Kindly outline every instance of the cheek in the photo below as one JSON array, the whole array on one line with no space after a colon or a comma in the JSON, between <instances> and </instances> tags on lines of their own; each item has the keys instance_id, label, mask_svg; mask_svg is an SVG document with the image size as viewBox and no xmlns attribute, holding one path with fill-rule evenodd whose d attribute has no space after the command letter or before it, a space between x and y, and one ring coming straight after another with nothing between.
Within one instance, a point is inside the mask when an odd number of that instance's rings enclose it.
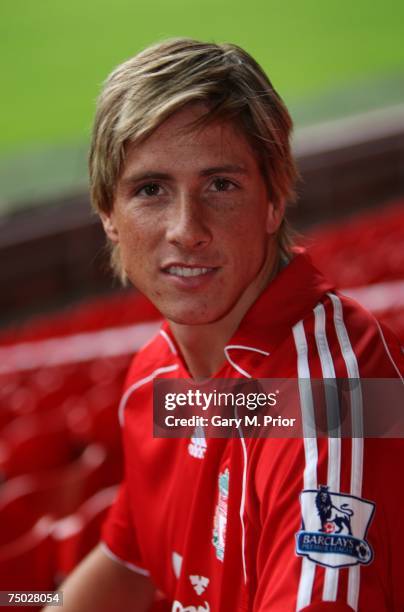
<instances>
[{"instance_id":1,"label":"cheek","mask_svg":"<svg viewBox=\"0 0 404 612\"><path fill-rule=\"evenodd\" d=\"M151 253L153 245L156 239L156 228L159 224L154 221L150 221L144 217L135 217L127 215L120 220L119 242L121 250L122 256L128 259L147 259Z\"/></svg>"},{"instance_id":2,"label":"cheek","mask_svg":"<svg viewBox=\"0 0 404 612\"><path fill-rule=\"evenodd\" d=\"M229 243L233 243L234 247L240 249L240 257L245 253L253 253L261 250L266 243L269 235L266 230L266 216L262 214L262 211L257 211L257 215L243 215L233 218L232 223L227 224L226 231Z\"/></svg>"},{"instance_id":3,"label":"cheek","mask_svg":"<svg viewBox=\"0 0 404 612\"><path fill-rule=\"evenodd\" d=\"M228 236L227 246L232 251L234 260L236 261L239 272L243 277L249 277L256 274L261 267L267 255L270 237L266 231L265 222L259 217L250 217L242 219L240 224L233 226L231 232Z\"/></svg>"},{"instance_id":4,"label":"cheek","mask_svg":"<svg viewBox=\"0 0 404 612\"><path fill-rule=\"evenodd\" d=\"M249 235L253 234L259 235L266 233L266 228L268 213L268 209L269 205L264 194L259 190L247 196L239 199L232 208L232 212L229 212L229 220L231 219L233 226L237 228L239 234Z\"/></svg>"},{"instance_id":5,"label":"cheek","mask_svg":"<svg viewBox=\"0 0 404 612\"><path fill-rule=\"evenodd\" d=\"M139 235L134 232L130 232L126 230L120 234L120 245L121 255L123 259L123 263L126 264L132 259L141 257L142 250L141 247L141 241Z\"/></svg>"}]
</instances>

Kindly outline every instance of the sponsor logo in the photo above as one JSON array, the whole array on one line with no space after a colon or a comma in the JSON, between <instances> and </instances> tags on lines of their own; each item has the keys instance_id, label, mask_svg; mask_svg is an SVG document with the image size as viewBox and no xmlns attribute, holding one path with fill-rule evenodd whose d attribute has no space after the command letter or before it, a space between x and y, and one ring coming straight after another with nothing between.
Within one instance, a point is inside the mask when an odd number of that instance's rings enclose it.
<instances>
[{"instance_id":1,"label":"sponsor logo","mask_svg":"<svg viewBox=\"0 0 404 612\"><path fill-rule=\"evenodd\" d=\"M214 518L212 542L216 550L216 557L223 562L224 556L227 519L229 487L229 470L227 467L222 474L220 472L218 479L218 501L216 507Z\"/></svg>"},{"instance_id":2,"label":"sponsor logo","mask_svg":"<svg viewBox=\"0 0 404 612\"><path fill-rule=\"evenodd\" d=\"M192 585L197 594L200 595L205 591L209 583L209 579L203 576L194 575L190 575L189 578Z\"/></svg>"},{"instance_id":3,"label":"sponsor logo","mask_svg":"<svg viewBox=\"0 0 404 612\"><path fill-rule=\"evenodd\" d=\"M210 612L210 608L209 603L205 601L203 606L201 605L195 606L189 605L191 606L184 606L178 601L174 601L172 607L172 612Z\"/></svg>"},{"instance_id":4,"label":"sponsor logo","mask_svg":"<svg viewBox=\"0 0 404 612\"><path fill-rule=\"evenodd\" d=\"M194 431L193 435L190 442L188 446L188 451L191 456L198 459L204 459L206 451L207 445L206 440L204 434L203 427L197 426Z\"/></svg>"},{"instance_id":5,"label":"sponsor logo","mask_svg":"<svg viewBox=\"0 0 404 612\"><path fill-rule=\"evenodd\" d=\"M302 528L296 535L296 554L307 557L312 561L321 565L335 568L361 564L369 564L373 558L373 552L365 537L374 512L375 506L372 502L350 495L334 492L330 492L328 487L321 485L318 490L305 490L301 493L302 521Z\"/></svg>"}]
</instances>

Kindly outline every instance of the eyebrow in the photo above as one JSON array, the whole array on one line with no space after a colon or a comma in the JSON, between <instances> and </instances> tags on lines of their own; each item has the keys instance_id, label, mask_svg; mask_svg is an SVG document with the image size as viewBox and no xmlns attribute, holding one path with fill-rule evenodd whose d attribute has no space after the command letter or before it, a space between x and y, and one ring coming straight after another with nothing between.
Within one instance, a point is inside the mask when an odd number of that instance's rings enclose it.
<instances>
[{"instance_id":1,"label":"eyebrow","mask_svg":"<svg viewBox=\"0 0 404 612\"><path fill-rule=\"evenodd\" d=\"M124 185L132 185L147 180L173 180L173 176L169 174L155 171L149 171L147 172L130 175L121 179L121 183ZM227 173L236 174L247 174L247 170L244 166L228 164L230 165L227 165L211 167L204 169L199 172L199 176L209 176L217 174L223 174Z\"/></svg>"},{"instance_id":2,"label":"eyebrow","mask_svg":"<svg viewBox=\"0 0 404 612\"><path fill-rule=\"evenodd\" d=\"M236 165L232 165L227 165L212 167L202 170L200 173L201 176L209 176L215 174L231 173L232 174L247 174L247 170L244 166Z\"/></svg>"},{"instance_id":3,"label":"eyebrow","mask_svg":"<svg viewBox=\"0 0 404 612\"><path fill-rule=\"evenodd\" d=\"M130 175L121 179L121 183L124 185L130 185L146 180L168 180L172 179L171 175L164 173L152 171L148 172Z\"/></svg>"}]
</instances>

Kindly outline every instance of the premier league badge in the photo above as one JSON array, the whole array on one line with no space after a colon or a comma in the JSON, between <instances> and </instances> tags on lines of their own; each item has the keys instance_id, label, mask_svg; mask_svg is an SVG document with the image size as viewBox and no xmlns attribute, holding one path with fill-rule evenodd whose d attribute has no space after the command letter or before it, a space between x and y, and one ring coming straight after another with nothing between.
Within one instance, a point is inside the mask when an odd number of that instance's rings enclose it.
<instances>
[{"instance_id":1,"label":"premier league badge","mask_svg":"<svg viewBox=\"0 0 404 612\"><path fill-rule=\"evenodd\" d=\"M312 561L323 566L335 568L361 564L369 564L373 558L373 551L366 539L366 535L374 513L375 505L370 501L342 493L330 492L327 486L321 485L318 490L304 490L301 494L302 522L302 528L296 535L296 554L307 557Z\"/></svg>"}]
</instances>

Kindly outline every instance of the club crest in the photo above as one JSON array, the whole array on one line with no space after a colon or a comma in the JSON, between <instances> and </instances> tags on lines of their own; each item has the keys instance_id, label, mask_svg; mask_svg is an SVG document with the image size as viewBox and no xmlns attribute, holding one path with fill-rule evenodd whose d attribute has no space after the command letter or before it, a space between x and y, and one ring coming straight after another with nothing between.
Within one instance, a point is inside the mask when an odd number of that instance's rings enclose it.
<instances>
[{"instance_id":1,"label":"club crest","mask_svg":"<svg viewBox=\"0 0 404 612\"><path fill-rule=\"evenodd\" d=\"M302 523L302 528L296 535L296 554L305 556L315 563L329 567L343 567L360 564L369 564L373 558L373 551L366 539L366 534L374 513L375 506L372 502L350 495L334 492L330 492L328 486L320 485L319 490L305 490L301 493Z\"/></svg>"},{"instance_id":2,"label":"club crest","mask_svg":"<svg viewBox=\"0 0 404 612\"><path fill-rule=\"evenodd\" d=\"M223 562L224 558L225 543L227 520L229 485L229 470L227 467L223 473L219 473L218 484L218 500L215 512L212 539L212 543L216 551L216 557Z\"/></svg>"}]
</instances>

